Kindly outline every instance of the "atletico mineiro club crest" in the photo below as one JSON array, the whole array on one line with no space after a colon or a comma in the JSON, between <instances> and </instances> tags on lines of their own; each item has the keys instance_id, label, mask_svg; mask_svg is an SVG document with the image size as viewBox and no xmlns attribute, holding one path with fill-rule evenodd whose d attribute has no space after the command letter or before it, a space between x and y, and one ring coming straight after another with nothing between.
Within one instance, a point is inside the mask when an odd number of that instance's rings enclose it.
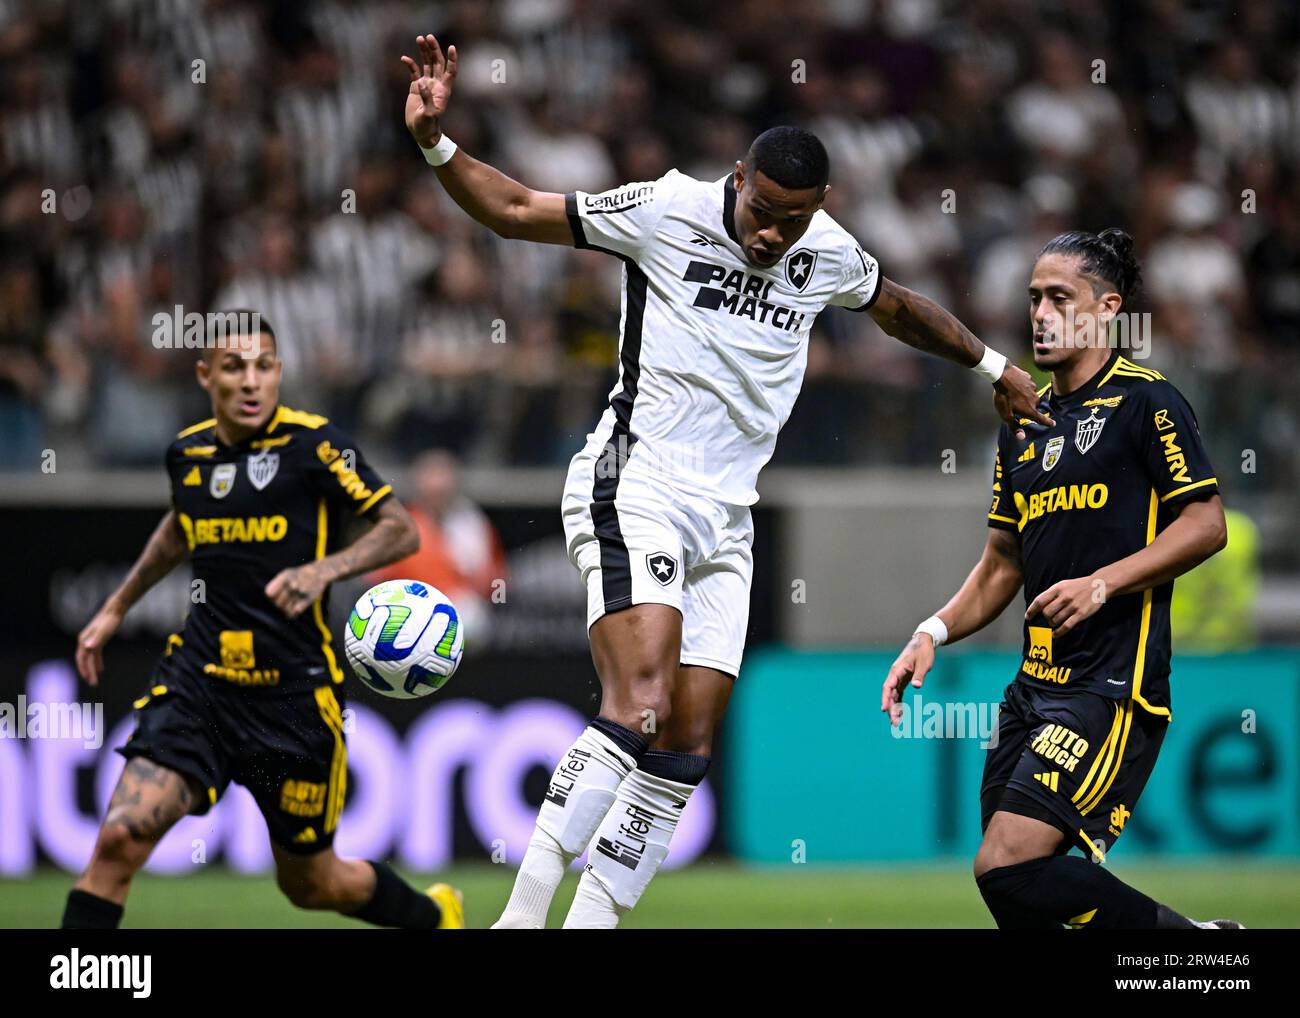
<instances>
[{"instance_id":1,"label":"atletico mineiro club crest","mask_svg":"<svg viewBox=\"0 0 1300 1018\"><path fill-rule=\"evenodd\" d=\"M1106 422L1103 418L1098 417L1096 408L1093 408L1089 417L1081 421L1077 422L1074 441L1077 449L1082 454L1086 454L1096 442Z\"/></svg>"},{"instance_id":2,"label":"atletico mineiro club crest","mask_svg":"<svg viewBox=\"0 0 1300 1018\"><path fill-rule=\"evenodd\" d=\"M280 460L279 453L263 450L262 452L249 458L247 462L247 467L249 479L255 489L259 491L264 490L277 473Z\"/></svg>"}]
</instances>

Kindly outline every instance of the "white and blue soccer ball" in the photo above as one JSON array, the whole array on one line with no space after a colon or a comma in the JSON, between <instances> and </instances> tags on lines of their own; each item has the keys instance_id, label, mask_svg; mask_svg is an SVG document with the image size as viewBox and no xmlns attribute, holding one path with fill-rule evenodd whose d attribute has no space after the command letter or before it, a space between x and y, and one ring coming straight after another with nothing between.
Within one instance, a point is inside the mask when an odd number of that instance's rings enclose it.
<instances>
[{"instance_id":1,"label":"white and blue soccer ball","mask_svg":"<svg viewBox=\"0 0 1300 1018\"><path fill-rule=\"evenodd\" d=\"M456 608L445 594L429 584L413 580L392 580L373 586L358 599L351 613L345 635L345 653L356 677L372 690L391 698L410 699L426 696L440 689L457 670L463 653L463 628Z\"/></svg>"}]
</instances>

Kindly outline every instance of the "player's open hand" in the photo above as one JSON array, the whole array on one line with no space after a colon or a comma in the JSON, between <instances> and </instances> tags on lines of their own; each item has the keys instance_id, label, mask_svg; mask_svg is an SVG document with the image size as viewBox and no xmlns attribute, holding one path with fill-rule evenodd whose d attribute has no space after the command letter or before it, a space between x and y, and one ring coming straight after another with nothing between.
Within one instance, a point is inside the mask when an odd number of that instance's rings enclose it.
<instances>
[{"instance_id":1,"label":"player's open hand","mask_svg":"<svg viewBox=\"0 0 1300 1018\"><path fill-rule=\"evenodd\" d=\"M105 604L78 635L75 657L76 666L79 674L91 686L97 686L103 669L103 648L115 634L120 626L123 616L115 607Z\"/></svg>"},{"instance_id":2,"label":"player's open hand","mask_svg":"<svg viewBox=\"0 0 1300 1018\"><path fill-rule=\"evenodd\" d=\"M289 618L295 618L310 606L324 591L329 582L312 564L283 570L268 583L265 589L266 596Z\"/></svg>"},{"instance_id":3,"label":"player's open hand","mask_svg":"<svg viewBox=\"0 0 1300 1018\"><path fill-rule=\"evenodd\" d=\"M1054 425L1054 420L1037 409L1038 400L1037 389L1031 376L1025 370L1008 362L1002 375L994 385L994 403L999 416L1014 428L1017 439L1023 440L1025 436L1022 424L1023 419L1049 427Z\"/></svg>"},{"instance_id":4,"label":"player's open hand","mask_svg":"<svg viewBox=\"0 0 1300 1018\"><path fill-rule=\"evenodd\" d=\"M1104 581L1096 577L1083 577L1059 581L1040 593L1026 609L1025 619L1029 621L1040 615L1051 626L1054 636L1063 636L1098 611L1106 599L1106 589Z\"/></svg>"},{"instance_id":5,"label":"player's open hand","mask_svg":"<svg viewBox=\"0 0 1300 1018\"><path fill-rule=\"evenodd\" d=\"M908 684L919 690L934 661L935 649L932 637L924 633L915 633L891 667L883 686L881 710L888 713L892 725L897 725L901 720L903 695Z\"/></svg>"},{"instance_id":6,"label":"player's open hand","mask_svg":"<svg viewBox=\"0 0 1300 1018\"><path fill-rule=\"evenodd\" d=\"M422 148L432 148L441 138L439 119L447 109L457 71L457 53L455 45L449 46L445 57L435 37L430 34L417 36L420 64L404 54L401 59L411 73L411 80L405 110L405 125Z\"/></svg>"}]
</instances>

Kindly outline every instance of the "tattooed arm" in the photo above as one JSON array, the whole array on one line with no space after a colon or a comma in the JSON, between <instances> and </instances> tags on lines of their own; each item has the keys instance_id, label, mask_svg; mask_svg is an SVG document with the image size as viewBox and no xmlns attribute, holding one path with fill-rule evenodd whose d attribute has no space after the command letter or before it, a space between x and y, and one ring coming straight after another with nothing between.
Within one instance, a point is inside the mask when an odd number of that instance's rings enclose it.
<instances>
[{"instance_id":1,"label":"tattooed arm","mask_svg":"<svg viewBox=\"0 0 1300 1018\"><path fill-rule=\"evenodd\" d=\"M290 618L297 616L322 594L330 583L374 570L415 553L419 547L419 534L415 523L407 510L394 498L390 497L375 510L377 523L351 543L333 554L304 566L283 570L266 587L267 596Z\"/></svg>"},{"instance_id":2,"label":"tattooed arm","mask_svg":"<svg viewBox=\"0 0 1300 1018\"><path fill-rule=\"evenodd\" d=\"M889 335L918 350L940 356L968 368L980 364L986 347L951 313L927 298L886 278L881 281L881 293L868 312L879 327ZM1053 421L1037 409L1038 398L1036 388L1029 373L1009 362L994 385L996 407L1005 420L1015 428L1019 426L1019 418L1023 417L1050 426Z\"/></svg>"}]
</instances>

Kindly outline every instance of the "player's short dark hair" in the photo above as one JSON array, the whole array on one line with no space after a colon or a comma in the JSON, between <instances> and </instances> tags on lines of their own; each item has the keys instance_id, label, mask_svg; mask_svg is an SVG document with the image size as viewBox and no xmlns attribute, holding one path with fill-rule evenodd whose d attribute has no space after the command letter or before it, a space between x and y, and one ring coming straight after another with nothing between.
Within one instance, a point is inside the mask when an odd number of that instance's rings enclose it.
<instances>
[{"instance_id":1,"label":"player's short dark hair","mask_svg":"<svg viewBox=\"0 0 1300 1018\"><path fill-rule=\"evenodd\" d=\"M1050 254L1068 255L1078 257L1082 274L1109 285L1119 294L1126 304L1137 291L1141 280L1140 265L1133 252L1134 240L1128 233L1118 228L1107 228L1096 234L1084 231L1073 231L1060 234L1044 245L1038 257ZM1093 284L1094 296L1097 288Z\"/></svg>"},{"instance_id":2,"label":"player's short dark hair","mask_svg":"<svg viewBox=\"0 0 1300 1018\"><path fill-rule=\"evenodd\" d=\"M223 351L218 341L223 337L231 337L251 334L251 327L255 321L257 333L267 335L272 341L273 346L278 350L278 342L272 325L264 315L251 309L243 308L234 308L218 311L209 316L207 322L207 341L202 352L203 356L208 359Z\"/></svg>"},{"instance_id":3,"label":"player's short dark hair","mask_svg":"<svg viewBox=\"0 0 1300 1018\"><path fill-rule=\"evenodd\" d=\"M747 170L760 172L783 188L792 189L823 188L827 184L829 177L829 158L823 143L811 132L792 126L777 126L764 131L752 142L744 161Z\"/></svg>"}]
</instances>

